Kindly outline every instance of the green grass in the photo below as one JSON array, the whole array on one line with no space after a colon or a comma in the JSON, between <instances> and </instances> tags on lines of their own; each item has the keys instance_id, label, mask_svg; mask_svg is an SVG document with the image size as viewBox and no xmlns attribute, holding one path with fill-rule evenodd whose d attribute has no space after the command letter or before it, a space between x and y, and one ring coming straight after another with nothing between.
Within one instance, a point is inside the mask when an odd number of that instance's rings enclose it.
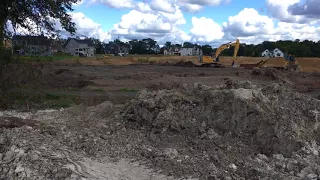
<instances>
[{"instance_id":1,"label":"green grass","mask_svg":"<svg viewBox=\"0 0 320 180\"><path fill-rule=\"evenodd\" d=\"M49 62L62 60L67 59L75 59L79 57L77 56L73 56L65 53L59 52L58 52L50 56L36 56L38 55L21 56L13 55L14 59L25 62Z\"/></svg>"},{"instance_id":2,"label":"green grass","mask_svg":"<svg viewBox=\"0 0 320 180\"><path fill-rule=\"evenodd\" d=\"M134 89L133 89L122 88L118 90L121 92L138 92L138 90Z\"/></svg>"},{"instance_id":3,"label":"green grass","mask_svg":"<svg viewBox=\"0 0 320 180\"><path fill-rule=\"evenodd\" d=\"M77 104L77 97L72 95L61 94L51 93L36 94L28 93L24 92L24 93L17 92L13 92L9 94L9 100L13 101L13 106L23 107L26 106L33 108L52 108L56 109L63 108L71 107L73 105Z\"/></svg>"}]
</instances>

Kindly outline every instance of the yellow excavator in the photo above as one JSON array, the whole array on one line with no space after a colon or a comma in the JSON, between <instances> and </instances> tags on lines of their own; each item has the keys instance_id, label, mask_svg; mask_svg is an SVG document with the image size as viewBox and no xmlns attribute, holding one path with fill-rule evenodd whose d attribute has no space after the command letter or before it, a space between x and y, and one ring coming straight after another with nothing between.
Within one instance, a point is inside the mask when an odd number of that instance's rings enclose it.
<instances>
[{"instance_id":1,"label":"yellow excavator","mask_svg":"<svg viewBox=\"0 0 320 180\"><path fill-rule=\"evenodd\" d=\"M214 56L201 56L200 58L200 62L203 63L202 66L210 66L219 67L224 66L218 62L220 62L219 58L220 54L223 50L228 49L232 46L234 46L234 51L232 67L236 65L235 61L236 63L237 54L240 46L240 42L238 38L235 42L231 42L224 44L217 48L217 49Z\"/></svg>"}]
</instances>

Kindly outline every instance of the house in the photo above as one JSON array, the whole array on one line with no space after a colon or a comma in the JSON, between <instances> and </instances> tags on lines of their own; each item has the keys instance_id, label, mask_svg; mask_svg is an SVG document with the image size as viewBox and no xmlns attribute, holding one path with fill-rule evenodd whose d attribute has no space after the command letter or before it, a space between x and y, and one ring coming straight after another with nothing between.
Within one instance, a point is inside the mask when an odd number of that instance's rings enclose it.
<instances>
[{"instance_id":1,"label":"house","mask_svg":"<svg viewBox=\"0 0 320 180\"><path fill-rule=\"evenodd\" d=\"M30 36L15 35L12 39L12 43L13 49L14 49L21 54L30 55L51 55L51 40L44 36L45 35L37 36Z\"/></svg>"},{"instance_id":2,"label":"house","mask_svg":"<svg viewBox=\"0 0 320 180\"><path fill-rule=\"evenodd\" d=\"M280 50L277 48L276 47L273 51L273 56L276 57L284 57L284 53Z\"/></svg>"},{"instance_id":3,"label":"house","mask_svg":"<svg viewBox=\"0 0 320 180\"><path fill-rule=\"evenodd\" d=\"M267 48L261 55L263 57L272 57L273 56L272 53L274 52L270 52Z\"/></svg>"},{"instance_id":4,"label":"house","mask_svg":"<svg viewBox=\"0 0 320 180\"><path fill-rule=\"evenodd\" d=\"M181 47L175 46L168 48L164 48L164 55L176 55L180 56L181 54Z\"/></svg>"},{"instance_id":5,"label":"house","mask_svg":"<svg viewBox=\"0 0 320 180\"><path fill-rule=\"evenodd\" d=\"M280 49L276 48L272 51L270 51L267 49L260 55L263 57L284 57L284 54Z\"/></svg>"},{"instance_id":6,"label":"house","mask_svg":"<svg viewBox=\"0 0 320 180\"><path fill-rule=\"evenodd\" d=\"M78 56L91 57L95 55L95 48L93 42L89 39L85 39L69 38L65 44L63 46L63 51L74 56Z\"/></svg>"},{"instance_id":7,"label":"house","mask_svg":"<svg viewBox=\"0 0 320 180\"><path fill-rule=\"evenodd\" d=\"M132 45L131 45L128 43L122 43L110 42L107 44L105 44L104 49L105 53L108 54L121 55L125 55L129 54L130 50L132 49Z\"/></svg>"},{"instance_id":8,"label":"house","mask_svg":"<svg viewBox=\"0 0 320 180\"><path fill-rule=\"evenodd\" d=\"M198 56L203 54L201 48L198 48L194 46L193 48L181 48L181 56Z\"/></svg>"},{"instance_id":9,"label":"house","mask_svg":"<svg viewBox=\"0 0 320 180\"><path fill-rule=\"evenodd\" d=\"M51 47L51 51L52 53L61 52L63 51L63 44L62 44L58 42L54 43L53 43Z\"/></svg>"}]
</instances>

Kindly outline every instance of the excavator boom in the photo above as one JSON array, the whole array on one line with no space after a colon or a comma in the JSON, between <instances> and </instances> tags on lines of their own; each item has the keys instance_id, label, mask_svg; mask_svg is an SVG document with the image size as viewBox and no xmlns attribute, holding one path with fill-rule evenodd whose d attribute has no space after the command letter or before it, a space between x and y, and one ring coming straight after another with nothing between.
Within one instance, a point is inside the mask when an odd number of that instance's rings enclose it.
<instances>
[{"instance_id":1,"label":"excavator boom","mask_svg":"<svg viewBox=\"0 0 320 180\"><path fill-rule=\"evenodd\" d=\"M238 51L240 46L240 42L238 38L236 41L237 42L230 42L222 45L217 49L214 57L215 61L217 61L217 59L222 51L231 47L232 46L234 46L234 52L233 59L235 60L237 56Z\"/></svg>"}]
</instances>

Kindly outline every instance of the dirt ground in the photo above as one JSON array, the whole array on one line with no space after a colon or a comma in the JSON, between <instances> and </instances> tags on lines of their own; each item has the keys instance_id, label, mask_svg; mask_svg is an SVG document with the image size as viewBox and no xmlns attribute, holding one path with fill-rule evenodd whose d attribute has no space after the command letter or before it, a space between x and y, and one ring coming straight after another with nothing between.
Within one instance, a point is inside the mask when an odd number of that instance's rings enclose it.
<instances>
[{"instance_id":1,"label":"dirt ground","mask_svg":"<svg viewBox=\"0 0 320 180\"><path fill-rule=\"evenodd\" d=\"M73 59L69 60L68 59L61 61L55 63L64 65L69 64L77 65L77 64L97 66L106 65L123 65L136 64L142 61L158 63L159 64L168 62L171 63L175 63L181 61L190 61L195 64L199 64L197 56L168 56L160 55L156 56L138 55L130 55L132 56L122 57L111 56L104 58L81 58L78 60ZM320 72L320 63L319 65L320 58L311 58L297 57L296 59L301 66L304 72ZM254 64L262 60L267 60L263 57L244 57L240 56L242 57L237 57L237 64ZM283 67L284 63L283 58L269 58L265 66L270 67L274 66L277 67ZM220 57L220 63L226 66L231 66L233 59L232 57Z\"/></svg>"},{"instance_id":2,"label":"dirt ground","mask_svg":"<svg viewBox=\"0 0 320 180\"><path fill-rule=\"evenodd\" d=\"M320 73L312 72L297 73L266 68L256 70L230 67L222 68L183 67L154 64L143 64L125 65L135 62L135 58L127 58L118 63L110 63L116 60L95 60L63 61L42 65L42 88L47 91L64 94L71 94L82 98L84 103L66 109L50 110L41 110L35 109L26 111L10 110L0 112L0 179L92 179L96 180L111 179L235 179L315 179L320 178L319 142L320 138L318 127L320 114ZM318 63L308 65L311 72ZM298 61L303 63L312 59ZM222 59L227 65L228 59Z\"/></svg>"}]
</instances>

